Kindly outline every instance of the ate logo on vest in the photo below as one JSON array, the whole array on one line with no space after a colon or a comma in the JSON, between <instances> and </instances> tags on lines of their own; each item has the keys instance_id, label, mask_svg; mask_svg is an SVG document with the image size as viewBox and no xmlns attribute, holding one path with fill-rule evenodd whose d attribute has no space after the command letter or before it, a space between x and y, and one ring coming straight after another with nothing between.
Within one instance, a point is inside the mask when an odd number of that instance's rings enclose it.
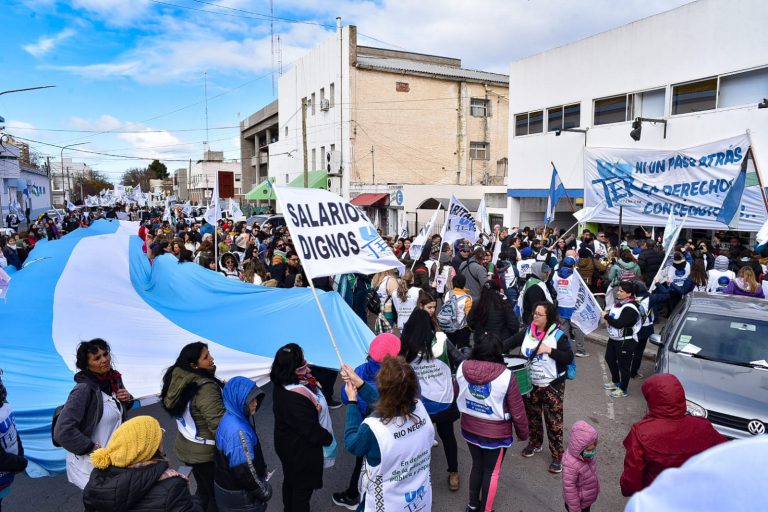
<instances>
[{"instance_id":1,"label":"ate logo on vest","mask_svg":"<svg viewBox=\"0 0 768 512\"><path fill-rule=\"evenodd\" d=\"M485 384L469 384L468 389L469 393L475 398L482 400L486 399L490 396L491 386L489 382Z\"/></svg>"}]
</instances>

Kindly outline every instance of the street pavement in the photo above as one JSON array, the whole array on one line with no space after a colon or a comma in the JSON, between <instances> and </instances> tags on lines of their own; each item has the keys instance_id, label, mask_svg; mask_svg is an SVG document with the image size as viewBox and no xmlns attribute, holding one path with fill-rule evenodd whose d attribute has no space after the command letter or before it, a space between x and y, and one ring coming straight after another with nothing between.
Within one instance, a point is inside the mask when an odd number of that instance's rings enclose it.
<instances>
[{"instance_id":1,"label":"street pavement","mask_svg":"<svg viewBox=\"0 0 768 512\"><path fill-rule=\"evenodd\" d=\"M618 482L622 471L624 452L622 442L632 424L644 415L646 406L639 389L642 381L632 380L628 398L611 399L601 385L607 381L603 345L588 340L587 346L591 357L577 359L578 375L576 381L567 381L565 395L565 422L567 430L576 420L586 420L599 430L598 461L601 491L598 501L592 508L593 512L623 510L627 500L621 496ZM547 473L550 458L545 442L545 450L528 460L519 456L524 443L514 443L504 462L494 510L516 512L562 512L564 508L562 496L561 476ZM80 490L67 482L65 475L49 478L31 479L24 475L18 477L9 496L3 502L3 512L79 512L83 510ZM466 443L461 440L458 421L455 432L459 445L459 471L462 479L459 492L450 492L448 488L446 462L441 444L432 449L433 510L463 512L467 503L467 485L471 462ZM344 511L331 502L331 493L346 489L355 458L343 451L343 434L345 419L345 407L332 412L335 433L341 449L335 467L326 471L324 478L325 487L313 494L312 509L318 511ZM268 510L282 510L280 485L282 478L279 462L274 451L272 433L273 423L270 387L266 389L267 399L258 414L258 429L268 467L277 469L271 481L276 486ZM138 411L157 417L167 432L164 447L173 468L180 464L173 453L174 424L157 404ZM641 369L643 375L650 375L654 364L646 358Z\"/></svg>"}]
</instances>

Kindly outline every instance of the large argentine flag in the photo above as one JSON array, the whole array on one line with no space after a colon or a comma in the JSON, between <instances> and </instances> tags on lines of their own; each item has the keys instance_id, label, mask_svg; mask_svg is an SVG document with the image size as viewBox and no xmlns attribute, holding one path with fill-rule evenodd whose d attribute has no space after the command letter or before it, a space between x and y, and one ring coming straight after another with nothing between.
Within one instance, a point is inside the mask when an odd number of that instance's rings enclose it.
<instances>
[{"instance_id":1,"label":"large argentine flag","mask_svg":"<svg viewBox=\"0 0 768 512\"><path fill-rule=\"evenodd\" d=\"M111 344L115 367L121 372L127 390L146 403L160 393L163 370L172 364L184 344L204 340L215 358L218 376L226 380L240 374L265 383L275 351L286 342L298 342L305 350L307 360L320 366L338 368L338 361L326 337L316 335L325 329L316 304L309 289L283 289L260 287L230 279L191 263L179 264L172 255L160 256L151 267L137 235L138 223L101 220L52 242L39 242L30 255L26 267L12 274L5 301L0 301L2 367L9 400L14 409L27 456L31 462L28 472L37 477L65 470L65 452L51 445L50 424L55 407L64 403L73 384L77 343L100 336ZM336 335L343 358L353 366L363 362L373 334L336 293L318 292L329 322Z\"/></svg>"}]
</instances>

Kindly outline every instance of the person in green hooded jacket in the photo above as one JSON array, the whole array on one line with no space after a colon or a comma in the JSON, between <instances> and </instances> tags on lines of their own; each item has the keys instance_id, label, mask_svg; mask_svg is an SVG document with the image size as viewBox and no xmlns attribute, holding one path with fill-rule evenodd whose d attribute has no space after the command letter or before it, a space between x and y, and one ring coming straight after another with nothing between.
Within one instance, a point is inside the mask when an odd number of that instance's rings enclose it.
<instances>
[{"instance_id":1,"label":"person in green hooded jacket","mask_svg":"<svg viewBox=\"0 0 768 512\"><path fill-rule=\"evenodd\" d=\"M204 510L213 512L217 510L213 493L214 477L215 435L219 424L226 411L222 398L223 383L215 376L216 366L206 344L202 342L194 342L183 347L176 361L164 374L161 395L162 406L176 420L178 429L173 449L180 461L191 467L197 486L197 494L203 502Z\"/></svg>"}]
</instances>

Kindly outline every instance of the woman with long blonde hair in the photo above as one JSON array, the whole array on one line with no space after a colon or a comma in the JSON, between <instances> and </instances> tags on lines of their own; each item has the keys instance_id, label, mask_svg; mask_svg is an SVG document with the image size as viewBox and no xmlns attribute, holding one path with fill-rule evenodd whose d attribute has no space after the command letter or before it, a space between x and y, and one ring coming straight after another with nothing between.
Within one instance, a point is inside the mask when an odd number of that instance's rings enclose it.
<instances>
[{"instance_id":1,"label":"woman with long blonde hair","mask_svg":"<svg viewBox=\"0 0 768 512\"><path fill-rule=\"evenodd\" d=\"M404 326L411 314L417 306L417 302L421 289L417 287L413 286L414 278L413 274L410 270L406 270L399 282L395 293L392 297L392 303L397 322L398 329L401 333Z\"/></svg>"},{"instance_id":2,"label":"woman with long blonde hair","mask_svg":"<svg viewBox=\"0 0 768 512\"><path fill-rule=\"evenodd\" d=\"M754 272L751 267L744 266L739 270L735 279L730 282L724 293L742 296L747 296L764 299L765 297L761 284L757 282Z\"/></svg>"}]
</instances>

